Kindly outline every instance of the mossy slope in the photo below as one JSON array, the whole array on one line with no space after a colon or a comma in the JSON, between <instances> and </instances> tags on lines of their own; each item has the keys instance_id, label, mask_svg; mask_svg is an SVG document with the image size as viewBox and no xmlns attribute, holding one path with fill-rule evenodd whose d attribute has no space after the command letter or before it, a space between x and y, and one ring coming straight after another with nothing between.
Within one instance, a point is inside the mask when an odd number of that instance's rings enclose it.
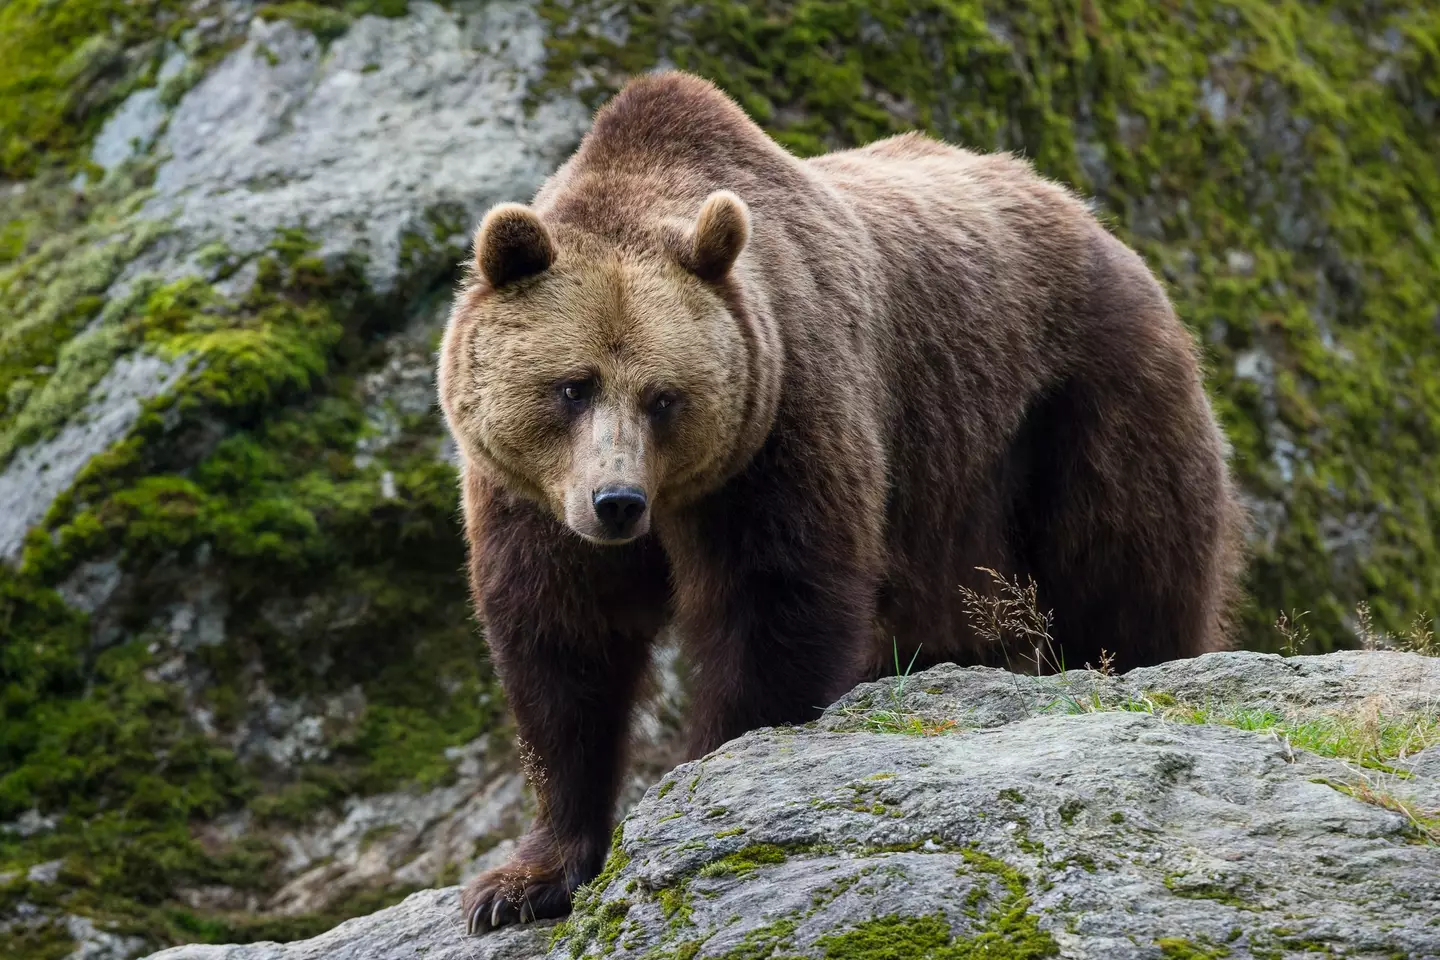
<instances>
[{"instance_id":1,"label":"mossy slope","mask_svg":"<svg viewBox=\"0 0 1440 960\"><path fill-rule=\"evenodd\" d=\"M383 306L370 299L357 271L326 272L302 235L288 234L258 261L257 280L246 296L232 300L199 278L146 287L111 324L126 347L192 356L195 365L176 390L152 402L127 440L92 463L32 536L19 570L2 571L4 731L0 769L0 821L32 811L59 819L52 831L0 841L0 862L21 869L57 858L63 862L57 886L11 880L6 898L90 915L158 940L280 938L316 930L378 903L371 897L337 914L273 923L197 913L176 903L181 889L217 885L262 896L282 880L270 831L358 793L440 782L452 774L444 749L475 737L495 722L493 684L468 620L452 468L437 457L438 425L430 416L411 417L387 449L361 466L352 452L369 429L351 371L365 368ZM323 759L294 766L238 755L224 744L247 724L257 694L299 704L321 703L358 688L364 708L326 730ZM220 585L227 602L223 643L178 649L160 613L199 578ZM105 609L110 632L95 633L53 590L86 561L119 562L127 586ZM203 821L249 809L259 818L255 828L232 843L201 843L195 829ZM183 665L178 680L159 665L177 656Z\"/></svg>"}]
</instances>

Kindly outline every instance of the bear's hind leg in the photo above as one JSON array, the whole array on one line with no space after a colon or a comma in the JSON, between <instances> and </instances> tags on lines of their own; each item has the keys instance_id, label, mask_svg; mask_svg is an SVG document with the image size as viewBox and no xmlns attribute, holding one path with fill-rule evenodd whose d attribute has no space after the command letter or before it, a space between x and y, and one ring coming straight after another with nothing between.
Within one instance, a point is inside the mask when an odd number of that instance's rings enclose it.
<instances>
[{"instance_id":1,"label":"bear's hind leg","mask_svg":"<svg viewBox=\"0 0 1440 960\"><path fill-rule=\"evenodd\" d=\"M1119 671L1219 649L1232 562L1234 504L1216 434L1198 388L1181 381L1162 396L1139 396L1119 387L1107 395L1103 383L1067 384L1030 413L1029 442L1036 443L1030 476L1012 509L1023 562L1038 583L1041 605L1053 612L1054 668L1099 667L1104 650Z\"/></svg>"}]
</instances>

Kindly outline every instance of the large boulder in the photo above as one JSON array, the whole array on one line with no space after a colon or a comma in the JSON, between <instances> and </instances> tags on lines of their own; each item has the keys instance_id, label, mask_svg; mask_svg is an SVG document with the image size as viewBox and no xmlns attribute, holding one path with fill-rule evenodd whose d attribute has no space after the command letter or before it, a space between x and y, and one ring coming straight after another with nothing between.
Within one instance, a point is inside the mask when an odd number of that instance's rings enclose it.
<instances>
[{"instance_id":1,"label":"large boulder","mask_svg":"<svg viewBox=\"0 0 1440 960\"><path fill-rule=\"evenodd\" d=\"M1086 670L1039 678L951 665L859 687L809 727L759 729L667 774L624 821L604 874L581 894L571 920L465 939L457 911L457 887L417 894L394 908L296 944L176 948L153 960L275 960L436 957L857 958L1280 958L1313 955L1418 959L1440 956L1440 782L1430 758L1440 737L1440 659L1378 651L1291 658L1249 653L1214 654L1112 677Z\"/></svg>"}]
</instances>

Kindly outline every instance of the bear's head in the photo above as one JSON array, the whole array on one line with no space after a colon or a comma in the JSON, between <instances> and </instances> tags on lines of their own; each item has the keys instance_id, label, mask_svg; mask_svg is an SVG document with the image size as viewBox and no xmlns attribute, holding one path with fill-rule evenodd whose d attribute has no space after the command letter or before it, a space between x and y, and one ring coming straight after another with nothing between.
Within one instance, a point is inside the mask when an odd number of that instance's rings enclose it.
<instances>
[{"instance_id":1,"label":"bear's head","mask_svg":"<svg viewBox=\"0 0 1440 960\"><path fill-rule=\"evenodd\" d=\"M648 532L653 518L718 486L756 447L757 392L778 389L757 383L756 334L737 297L736 263L749 241L750 213L736 194L720 191L710 194L688 220L662 223L654 246L619 245L564 223L550 223L532 207L500 203L486 214L475 236L475 265L455 303L443 341L439 371L439 396L448 424L471 469L479 469L501 486L544 505L578 535L597 543L624 543Z\"/></svg>"}]
</instances>

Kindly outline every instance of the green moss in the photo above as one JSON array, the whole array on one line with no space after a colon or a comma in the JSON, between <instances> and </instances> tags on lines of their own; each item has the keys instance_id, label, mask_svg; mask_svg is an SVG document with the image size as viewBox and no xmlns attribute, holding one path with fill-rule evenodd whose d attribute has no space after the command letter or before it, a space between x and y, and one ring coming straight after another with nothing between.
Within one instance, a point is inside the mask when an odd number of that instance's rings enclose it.
<instances>
[{"instance_id":1,"label":"green moss","mask_svg":"<svg viewBox=\"0 0 1440 960\"><path fill-rule=\"evenodd\" d=\"M1144 697L1111 704L1094 704L1071 701L1067 706L1081 711L1114 710L1156 714L1170 720L1199 724L1215 724L1279 737L1291 746L1402 777L1407 774L1392 764L1440 742L1440 717L1428 712L1377 712L1363 711L1293 714L1221 703L1205 705L1178 702L1172 695L1160 700L1148 693Z\"/></svg>"},{"instance_id":2,"label":"green moss","mask_svg":"<svg viewBox=\"0 0 1440 960\"><path fill-rule=\"evenodd\" d=\"M1230 955L1230 949L1222 945L1211 946L1197 944L1184 938L1163 938L1155 941L1155 945L1160 948L1161 954L1167 960L1219 960Z\"/></svg>"},{"instance_id":3,"label":"green moss","mask_svg":"<svg viewBox=\"0 0 1440 960\"><path fill-rule=\"evenodd\" d=\"M594 879L576 890L572 898L573 908L569 918L556 926L550 937L551 947L566 945L572 957L578 957L593 943L599 943L602 953L609 953L620 936L631 906L630 901L623 899L605 900L604 895L617 876L630 863L630 856L623 848L623 823L617 826L612 836L611 850L601 871Z\"/></svg>"},{"instance_id":4,"label":"green moss","mask_svg":"<svg viewBox=\"0 0 1440 960\"><path fill-rule=\"evenodd\" d=\"M332 0L328 2L313 2L309 0L293 0L293 2L271 3L263 5L256 11L261 17L271 20L285 20L304 30L311 32L322 42L332 41L345 33L357 17L368 14L390 17L404 16L408 11L408 0Z\"/></svg>"},{"instance_id":5,"label":"green moss","mask_svg":"<svg viewBox=\"0 0 1440 960\"><path fill-rule=\"evenodd\" d=\"M975 937L956 939L944 915L938 915L915 917L888 916L867 921L843 933L823 937L816 943L823 949L826 960L967 960L982 958L1001 960L1036 960L1057 955L1059 947L1049 935L1027 925L1024 929L1016 928L1007 915L998 919L999 927L983 931Z\"/></svg>"},{"instance_id":6,"label":"green moss","mask_svg":"<svg viewBox=\"0 0 1440 960\"><path fill-rule=\"evenodd\" d=\"M689 893L689 883L686 881L676 886L656 891L655 897L660 906L672 932L690 923L693 910Z\"/></svg>"},{"instance_id":7,"label":"green moss","mask_svg":"<svg viewBox=\"0 0 1440 960\"><path fill-rule=\"evenodd\" d=\"M135 221L134 214L147 195L142 185L149 172L139 170L140 180L118 178L98 192L82 218L55 199L57 188L47 184L36 185L36 197L9 197L0 202L0 217L13 216L36 224L37 242L26 240L13 261L0 267L0 467L20 445L51 435L82 407L92 386L103 376L119 353L135 347L141 338L130 319L152 287L141 279L123 296L102 297L124 267L142 253L164 231L157 225Z\"/></svg>"},{"instance_id":8,"label":"green moss","mask_svg":"<svg viewBox=\"0 0 1440 960\"><path fill-rule=\"evenodd\" d=\"M56 4L47 0L12 0L0 6L0 179L18 179L34 175L43 163L63 165L73 161L98 130L108 112L138 85L153 80L164 41L187 26L186 5L176 0L74 0Z\"/></svg>"},{"instance_id":9,"label":"green moss","mask_svg":"<svg viewBox=\"0 0 1440 960\"><path fill-rule=\"evenodd\" d=\"M193 361L174 388L149 403L128 438L92 462L30 538L19 570L0 568L0 679L5 714L0 739L0 818L32 809L60 818L55 831L0 838L0 870L63 859L65 880L40 906L93 916L156 943L313 935L357 912L371 912L406 890L383 888L315 915L251 922L177 906L178 889L210 883L264 896L279 885L267 825L294 822L356 793L442 783L453 774L446 750L496 725L501 700L470 621L453 471L436 456L432 415L401 422L399 436L376 462L361 467L350 453L368 429L352 374L369 363L367 346L395 306L370 297L357 263L326 270L302 233L286 232L256 261L257 281L243 296L227 298L198 278L134 285L130 297L108 301L91 330L115 339L90 362L66 364L89 341L75 338L57 354L57 373L33 386L17 417L0 421L5 437L29 439L63 418L34 416L37 399L82 380L126 350L148 350ZM248 676L263 676L269 693L307 704L356 692L355 715L326 734L327 758L289 770L239 762L193 719L202 705L222 732L245 718ZM158 658L175 655L146 623L199 567L231 594L224 644L186 651L187 671L208 679L199 696L155 675ZM7 269L17 291L44 302L84 302L70 291L88 252L139 241L123 205L112 230L95 210L78 224L79 242L37 248ZM84 619L67 610L52 588L80 563L115 558L127 573L127 595L110 613L131 626L123 645L92 651ZM193 825L247 807L259 815L258 828L234 843L199 845ZM45 357L30 347L7 338L0 355L20 369ZM48 310L42 327L64 344L66 310ZM384 494L381 471L390 472L395 496ZM124 252L102 262L109 275Z\"/></svg>"},{"instance_id":10,"label":"green moss","mask_svg":"<svg viewBox=\"0 0 1440 960\"><path fill-rule=\"evenodd\" d=\"M53 592L0 566L0 682L4 691L0 746L0 818L8 820L31 808L58 817L57 828L24 838L12 834L0 839L0 865L20 866L60 858L68 908L85 912L123 907L124 914L163 928L165 919L157 910L178 883L213 883L255 887L273 851L236 846L217 853L203 849L191 833L191 822L239 805L254 787L231 753L215 745L191 726L179 691L148 676L149 657L143 640L104 650L90 663L85 619L68 610ZM6 954L17 957L44 956L38 946L30 953Z\"/></svg>"},{"instance_id":11,"label":"green moss","mask_svg":"<svg viewBox=\"0 0 1440 960\"><path fill-rule=\"evenodd\" d=\"M848 958L933 957L939 960L977 960L982 957L1021 960L1054 956L1058 948L1028 912L1030 904L1025 876L1004 862L972 848L940 844L937 851L961 854L965 861L959 872L974 880L971 901L978 924L968 937L956 938L942 917L887 917L865 922L850 930L823 937L814 944L827 957ZM795 949L794 935L801 922L826 906L881 865L870 863L817 891L804 915L785 917L751 931L738 945L716 956L734 960L755 960L790 956ZM691 883L688 879L678 885L655 892L651 895L668 921L660 944L644 955L650 960L693 956L708 939L681 939L693 925ZM800 855L835 852L828 844L799 845L783 849L769 844L751 847L700 869L699 876L735 876ZM890 845L856 845L852 852L861 856L922 850L922 842ZM579 956L588 941L569 943L572 955ZM983 917L977 907L987 905Z\"/></svg>"},{"instance_id":12,"label":"green moss","mask_svg":"<svg viewBox=\"0 0 1440 960\"><path fill-rule=\"evenodd\" d=\"M701 869L699 875L704 877L744 876L763 867L783 863L787 858L787 852L777 845L765 843L749 845L736 852L713 861Z\"/></svg>"},{"instance_id":13,"label":"green moss","mask_svg":"<svg viewBox=\"0 0 1440 960\"><path fill-rule=\"evenodd\" d=\"M842 877L830 884L817 890L812 897L811 913L816 910L833 901L843 894L862 879L866 875L872 872L876 867L872 865Z\"/></svg>"},{"instance_id":14,"label":"green moss","mask_svg":"<svg viewBox=\"0 0 1440 960\"><path fill-rule=\"evenodd\" d=\"M1080 867L1089 873L1095 873L1097 870L1097 866L1092 856L1086 853L1077 853L1066 856L1063 860L1056 864L1058 868L1062 869L1072 864Z\"/></svg>"},{"instance_id":15,"label":"green moss","mask_svg":"<svg viewBox=\"0 0 1440 960\"><path fill-rule=\"evenodd\" d=\"M717 960L767 960L778 957L776 951L785 948L792 940L797 924L795 920L787 918L753 929L742 939L741 943L722 954L718 955Z\"/></svg>"},{"instance_id":16,"label":"green moss","mask_svg":"<svg viewBox=\"0 0 1440 960\"><path fill-rule=\"evenodd\" d=\"M1233 888L1212 881L1186 882L1182 876L1167 876L1164 880L1164 886L1177 896L1187 899L1200 899L1209 900L1240 909L1255 909L1254 905L1240 896Z\"/></svg>"},{"instance_id":17,"label":"green moss","mask_svg":"<svg viewBox=\"0 0 1440 960\"><path fill-rule=\"evenodd\" d=\"M1166 278L1178 312L1203 343L1209 388L1235 448L1235 471L1250 493L1274 505L1248 573L1241 632L1244 646L1276 649L1275 611L1307 608L1311 632L1321 650L1355 643L1345 619L1358 600L1369 599L1381 629L1399 633L1413 610L1440 608L1440 485L1440 354L1435 351L1434 289L1439 285L1440 127L1429 119L1440 71L1440 17L1430 8L1401 2L1206 0L1179 8L1136 0L1102 5L1036 0L786 0L679 7L653 0L626 6L626 30L600 32L599 2L547 0L552 86L565 90L581 76L620 78L664 60L713 78L780 141L802 155L860 143L915 126L974 148L1019 150L1045 172L1096 196L1114 228Z\"/></svg>"},{"instance_id":18,"label":"green moss","mask_svg":"<svg viewBox=\"0 0 1440 960\"><path fill-rule=\"evenodd\" d=\"M0 956L23 958L27 960L64 960L74 953L76 944L63 924L50 921L32 925L16 925L0 931Z\"/></svg>"}]
</instances>

